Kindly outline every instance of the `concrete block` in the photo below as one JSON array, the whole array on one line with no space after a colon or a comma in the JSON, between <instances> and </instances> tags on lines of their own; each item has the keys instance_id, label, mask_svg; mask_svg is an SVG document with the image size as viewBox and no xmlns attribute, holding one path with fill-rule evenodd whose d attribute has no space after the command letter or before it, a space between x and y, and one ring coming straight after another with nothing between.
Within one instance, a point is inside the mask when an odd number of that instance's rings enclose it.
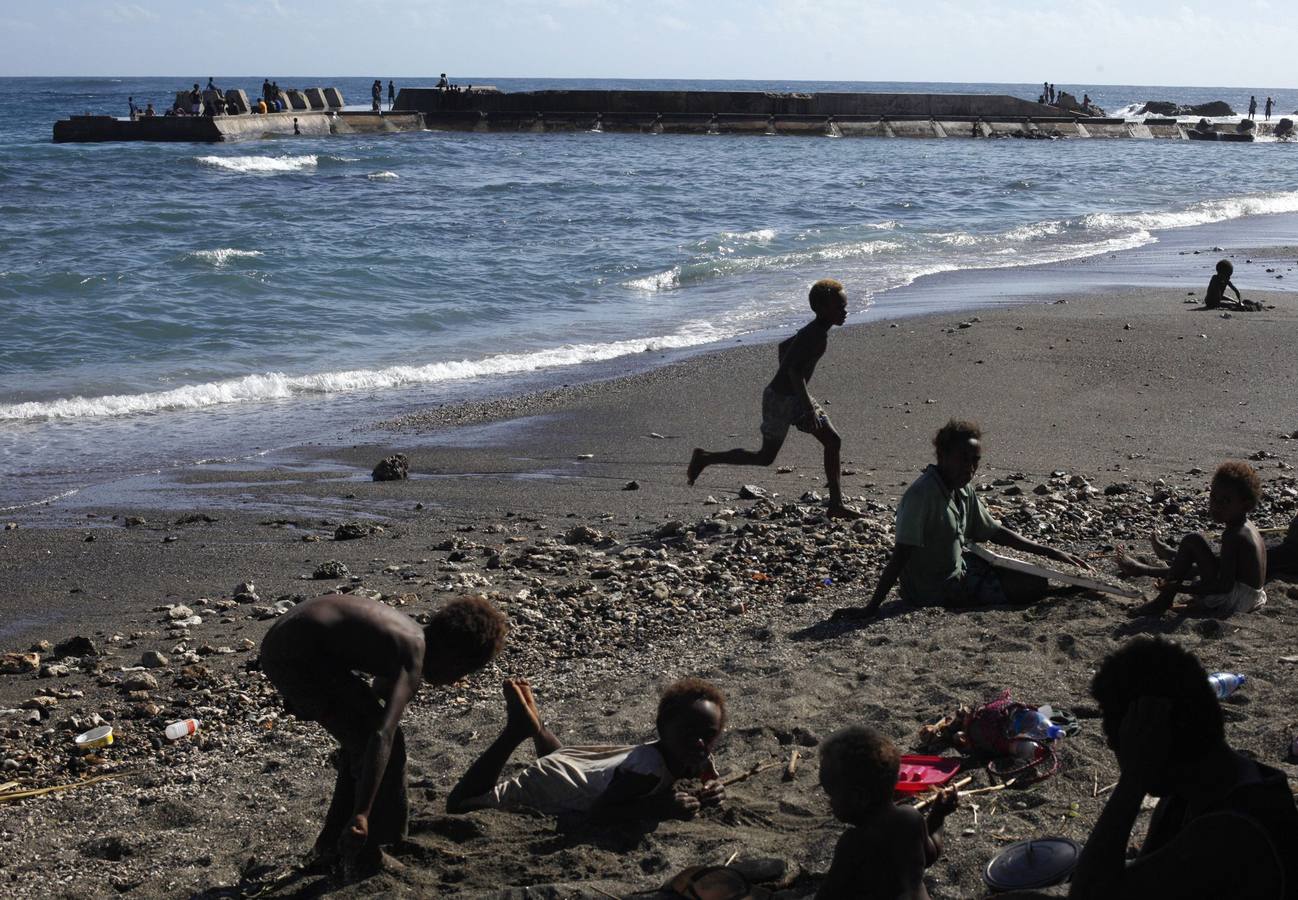
<instances>
[{"instance_id":1,"label":"concrete block","mask_svg":"<svg viewBox=\"0 0 1298 900\"><path fill-rule=\"evenodd\" d=\"M310 109L310 105L305 96L300 90L292 89L287 92L289 108L294 111L306 111Z\"/></svg>"},{"instance_id":2,"label":"concrete block","mask_svg":"<svg viewBox=\"0 0 1298 900\"><path fill-rule=\"evenodd\" d=\"M328 108L338 110L343 108L345 104L342 96L339 90L333 87L325 87L323 91L324 98Z\"/></svg>"},{"instance_id":3,"label":"concrete block","mask_svg":"<svg viewBox=\"0 0 1298 900\"><path fill-rule=\"evenodd\" d=\"M322 111L328 108L322 89L315 87L309 87L303 92L312 110Z\"/></svg>"},{"instance_id":4,"label":"concrete block","mask_svg":"<svg viewBox=\"0 0 1298 900\"><path fill-rule=\"evenodd\" d=\"M244 90L240 89L226 89L225 96L228 106L233 105L234 109L237 114L246 114L250 112L249 98Z\"/></svg>"}]
</instances>

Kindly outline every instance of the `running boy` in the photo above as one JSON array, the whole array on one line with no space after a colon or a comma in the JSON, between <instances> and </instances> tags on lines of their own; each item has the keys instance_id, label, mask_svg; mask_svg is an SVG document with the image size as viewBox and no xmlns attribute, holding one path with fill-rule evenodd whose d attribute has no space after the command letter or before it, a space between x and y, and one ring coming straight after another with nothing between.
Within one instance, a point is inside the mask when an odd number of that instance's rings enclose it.
<instances>
[{"instance_id":1,"label":"running boy","mask_svg":"<svg viewBox=\"0 0 1298 900\"><path fill-rule=\"evenodd\" d=\"M832 326L845 324L848 300L843 285L834 279L821 279L810 288L809 301L816 318L778 346L779 368L762 395L761 449L753 451L738 448L726 451L707 451L695 447L687 471L687 483L693 485L704 469L715 464L767 466L774 462L791 426L816 437L824 447L824 463L830 494L828 514L832 517L860 518L861 513L842 504L840 458L841 439L824 411L809 393L807 385L827 347L827 335Z\"/></svg>"},{"instance_id":2,"label":"running boy","mask_svg":"<svg viewBox=\"0 0 1298 900\"><path fill-rule=\"evenodd\" d=\"M1186 535L1175 548L1153 535L1150 540L1155 552L1168 566L1148 565L1123 554L1118 557L1119 568L1126 574L1161 578L1164 584L1156 599L1134 610L1132 615L1158 615L1170 609L1177 593L1186 593L1196 598L1194 605L1206 610L1228 614L1253 610L1265 605L1266 549L1259 531L1247 517L1258 503L1262 486L1256 471L1246 462L1230 461L1219 466L1212 479L1209 500L1209 512L1214 520L1225 525L1221 538L1221 556L1217 556L1207 538L1198 532ZM1197 576L1197 583L1183 583L1192 575Z\"/></svg>"},{"instance_id":3,"label":"running boy","mask_svg":"<svg viewBox=\"0 0 1298 900\"><path fill-rule=\"evenodd\" d=\"M1261 308L1261 304L1251 301L1243 300L1237 288L1232 284L1233 265L1230 261L1223 259L1216 264L1216 273L1210 280L1204 300L1205 308L1214 309L1218 308L1248 311L1254 311ZM1235 293L1235 301L1227 299L1224 292L1228 289Z\"/></svg>"},{"instance_id":4,"label":"running boy","mask_svg":"<svg viewBox=\"0 0 1298 900\"><path fill-rule=\"evenodd\" d=\"M529 808L550 815L577 815L604 822L640 819L691 818L703 806L719 805L725 797L710 754L725 725L725 698L715 686L699 678L686 678L671 685L660 698L657 715L658 741L636 746L564 746L541 722L540 713L527 680L510 678L503 683L507 720L500 737L473 763L446 799L448 813L462 813L485 808ZM531 738L538 758L514 778L498 781L515 747ZM702 780L702 790L692 793L676 788L676 781L689 778Z\"/></svg>"},{"instance_id":5,"label":"running boy","mask_svg":"<svg viewBox=\"0 0 1298 900\"><path fill-rule=\"evenodd\" d=\"M503 648L507 627L504 616L482 597L453 601L436 612L425 628L393 608L358 595L333 594L305 600L276 621L263 639L260 658L262 670L280 692L286 710L301 719L318 722L339 742L336 789L313 852L315 863L329 867L340 860L347 880L377 871L381 860L381 847L405 838L407 819L404 736L398 723L422 681L445 686L486 665ZM357 672L374 676L371 686Z\"/></svg>"},{"instance_id":6,"label":"running boy","mask_svg":"<svg viewBox=\"0 0 1298 900\"><path fill-rule=\"evenodd\" d=\"M929 897L923 881L923 871L940 857L943 847L942 824L958 803L953 789L943 790L926 818L912 807L895 805L892 798L899 774L900 756L893 743L871 728L853 725L832 735L821 747L820 784L828 795L834 816L851 826L839 839L830 870L816 893L817 900L848 900L865 896L925 900Z\"/></svg>"}]
</instances>

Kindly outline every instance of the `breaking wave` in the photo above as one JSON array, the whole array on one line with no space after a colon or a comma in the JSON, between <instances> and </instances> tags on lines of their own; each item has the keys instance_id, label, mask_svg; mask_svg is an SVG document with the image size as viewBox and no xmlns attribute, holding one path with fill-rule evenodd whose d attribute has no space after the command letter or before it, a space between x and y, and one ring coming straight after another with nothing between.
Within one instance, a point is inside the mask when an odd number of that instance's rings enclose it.
<instances>
[{"instance_id":1,"label":"breaking wave","mask_svg":"<svg viewBox=\"0 0 1298 900\"><path fill-rule=\"evenodd\" d=\"M320 158L316 155L284 156L221 156L211 155L196 157L196 161L201 165L229 172L241 174L268 173L294 173L316 168Z\"/></svg>"},{"instance_id":2,"label":"breaking wave","mask_svg":"<svg viewBox=\"0 0 1298 900\"><path fill-rule=\"evenodd\" d=\"M104 418L209 408L224 405L283 400L299 396L401 388L489 376L515 374L609 360L638 353L686 348L715 342L730 335L707 323L697 322L669 335L601 343L572 344L529 352L500 354L476 360L465 359L414 366L395 366L373 370L359 369L297 376L274 372L145 393L36 401L0 406L0 421L19 422Z\"/></svg>"},{"instance_id":3,"label":"breaking wave","mask_svg":"<svg viewBox=\"0 0 1298 900\"><path fill-rule=\"evenodd\" d=\"M221 267L233 260L262 257L264 254L260 251L230 248L212 249L192 251L185 255L191 259L210 264L215 267Z\"/></svg>"},{"instance_id":4,"label":"breaking wave","mask_svg":"<svg viewBox=\"0 0 1298 900\"><path fill-rule=\"evenodd\" d=\"M366 176L367 180L376 181L389 181L398 180L400 176L396 173L391 171L383 171L379 172L371 173Z\"/></svg>"}]
</instances>

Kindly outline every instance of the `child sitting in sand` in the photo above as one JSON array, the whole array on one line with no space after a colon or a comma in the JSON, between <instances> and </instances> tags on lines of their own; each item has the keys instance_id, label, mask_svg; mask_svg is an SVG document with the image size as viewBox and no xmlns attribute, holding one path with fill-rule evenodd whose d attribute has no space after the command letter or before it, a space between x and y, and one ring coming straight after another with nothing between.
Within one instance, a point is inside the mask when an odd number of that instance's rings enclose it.
<instances>
[{"instance_id":1,"label":"child sitting in sand","mask_svg":"<svg viewBox=\"0 0 1298 900\"><path fill-rule=\"evenodd\" d=\"M1243 300L1238 289L1232 284L1233 264L1228 260L1223 259L1216 264L1216 273L1210 280L1204 300L1206 309L1224 309L1244 311L1254 311L1262 309L1261 303ZM1235 293L1235 301L1227 299L1224 292L1228 289Z\"/></svg>"},{"instance_id":2,"label":"child sitting in sand","mask_svg":"<svg viewBox=\"0 0 1298 900\"><path fill-rule=\"evenodd\" d=\"M710 754L724 727L726 714L725 698L715 686L698 678L686 678L671 685L660 698L656 722L659 740L637 746L565 746L543 725L529 683L521 678L503 682L507 720L501 735L470 767L447 798L447 812L462 813L484 808L530 808L549 815L581 815L598 822L693 817L701 807L721 804L725 787L718 781ZM530 737L538 758L515 777L499 782L500 775L515 748ZM694 794L674 788L677 779L696 778L705 784Z\"/></svg>"},{"instance_id":3,"label":"child sitting in sand","mask_svg":"<svg viewBox=\"0 0 1298 900\"><path fill-rule=\"evenodd\" d=\"M1148 565L1124 554L1119 554L1118 565L1125 574L1150 576L1162 579L1162 587L1156 599L1133 611L1133 615L1160 614L1170 609L1177 593L1185 593L1197 598L1196 607L1226 614L1253 610L1265 605L1266 550L1260 533L1247 517L1258 503L1262 486L1256 472L1247 462L1232 461L1221 464L1212 478L1208 510L1214 520L1225 525L1221 540L1221 556L1217 556L1207 538L1198 532L1186 535L1175 548L1153 535L1150 540L1155 553L1169 565L1162 566ZM1199 580L1192 584L1183 583L1193 575Z\"/></svg>"},{"instance_id":4,"label":"child sitting in sand","mask_svg":"<svg viewBox=\"0 0 1298 900\"><path fill-rule=\"evenodd\" d=\"M761 425L762 445L755 451L737 448L726 451L707 451L695 447L687 471L687 483L693 485L705 468L717 464L755 466L768 466L775 461L791 426L814 436L824 446L824 465L830 494L828 512L831 517L860 519L861 513L843 505L841 490L840 455L841 439L824 411L809 393L807 385L827 347L827 335L832 326L845 324L847 299L843 285L834 279L821 279L810 288L809 301L816 318L794 335L778 345L779 369L763 392Z\"/></svg>"},{"instance_id":5,"label":"child sitting in sand","mask_svg":"<svg viewBox=\"0 0 1298 900\"><path fill-rule=\"evenodd\" d=\"M844 900L861 897L907 898L925 900L929 897L922 877L924 869L933 864L943 852L943 822L958 804L954 789L943 790L926 818L913 807L895 805L893 795L899 774L900 756L893 743L869 727L851 726L832 735L821 747L820 784L829 797L834 816L851 826L838 840L830 870L815 896L820 900Z\"/></svg>"}]
</instances>

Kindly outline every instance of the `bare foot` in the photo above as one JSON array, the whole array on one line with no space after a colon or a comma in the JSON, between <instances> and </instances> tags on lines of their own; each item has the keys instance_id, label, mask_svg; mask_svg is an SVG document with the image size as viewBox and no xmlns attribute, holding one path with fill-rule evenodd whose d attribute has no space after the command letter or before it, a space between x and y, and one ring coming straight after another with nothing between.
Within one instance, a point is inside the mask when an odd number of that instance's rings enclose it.
<instances>
[{"instance_id":1,"label":"bare foot","mask_svg":"<svg viewBox=\"0 0 1298 900\"><path fill-rule=\"evenodd\" d=\"M524 689L527 683L522 679L506 679L502 685L505 701L507 716L505 732L524 738L531 738L540 732L541 724L537 715L532 706L529 706Z\"/></svg>"},{"instance_id":2,"label":"bare foot","mask_svg":"<svg viewBox=\"0 0 1298 900\"><path fill-rule=\"evenodd\" d=\"M1150 544L1156 556L1167 562L1172 562L1175 558L1177 550L1175 547L1165 541L1156 533L1151 533L1150 538Z\"/></svg>"},{"instance_id":3,"label":"bare foot","mask_svg":"<svg viewBox=\"0 0 1298 900\"><path fill-rule=\"evenodd\" d=\"M694 448L687 470L687 484L693 486L698 477L707 466L703 459L705 451L700 448Z\"/></svg>"},{"instance_id":4,"label":"bare foot","mask_svg":"<svg viewBox=\"0 0 1298 900\"><path fill-rule=\"evenodd\" d=\"M1121 551L1116 554L1116 563L1120 571L1124 574L1130 576L1141 576L1149 574L1149 567L1138 560Z\"/></svg>"},{"instance_id":5,"label":"bare foot","mask_svg":"<svg viewBox=\"0 0 1298 900\"><path fill-rule=\"evenodd\" d=\"M864 517L862 513L854 508L839 504L830 506L827 511L827 515L832 518L851 520L860 519Z\"/></svg>"}]
</instances>

